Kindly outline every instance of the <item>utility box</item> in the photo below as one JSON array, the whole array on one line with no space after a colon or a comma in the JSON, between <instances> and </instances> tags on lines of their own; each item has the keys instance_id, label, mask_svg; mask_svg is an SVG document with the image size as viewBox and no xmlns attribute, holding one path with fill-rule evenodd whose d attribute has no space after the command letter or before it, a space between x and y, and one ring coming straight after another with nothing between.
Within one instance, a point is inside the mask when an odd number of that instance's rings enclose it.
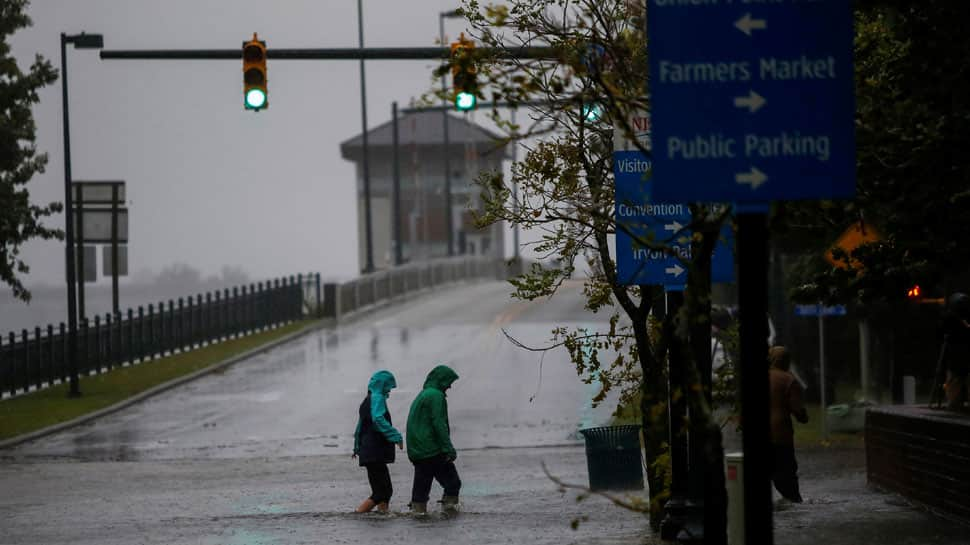
<instances>
[{"instance_id":1,"label":"utility box","mask_svg":"<svg viewBox=\"0 0 970 545\"><path fill-rule=\"evenodd\" d=\"M725 454L727 505L727 529L728 545L744 545L745 541L744 520L744 489L743 480L744 476L743 461L743 453L739 452Z\"/></svg>"}]
</instances>

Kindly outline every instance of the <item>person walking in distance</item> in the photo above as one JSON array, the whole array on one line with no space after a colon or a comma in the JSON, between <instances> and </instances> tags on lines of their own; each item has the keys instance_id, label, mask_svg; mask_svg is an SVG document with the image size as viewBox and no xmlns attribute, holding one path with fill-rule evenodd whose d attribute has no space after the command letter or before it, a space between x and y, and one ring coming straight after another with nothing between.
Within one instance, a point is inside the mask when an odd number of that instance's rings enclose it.
<instances>
[{"instance_id":1,"label":"person walking in distance","mask_svg":"<svg viewBox=\"0 0 970 545\"><path fill-rule=\"evenodd\" d=\"M808 423L808 416L802 402L802 385L790 371L791 361L789 351L784 346L775 346L769 349L770 428L772 455L772 480L777 491L786 499L794 503L802 503L802 498L800 494L797 472L798 467L795 456L792 416L801 423Z\"/></svg>"},{"instance_id":2,"label":"person walking in distance","mask_svg":"<svg viewBox=\"0 0 970 545\"><path fill-rule=\"evenodd\" d=\"M957 411L964 410L964 405L968 397L968 388L967 379L970 372L970 312L970 299L966 294L957 292L950 296L944 316L943 327L946 340L945 359L947 377L944 387L948 409Z\"/></svg>"},{"instance_id":3,"label":"person walking in distance","mask_svg":"<svg viewBox=\"0 0 970 545\"><path fill-rule=\"evenodd\" d=\"M366 513L376 508L382 512L387 512L393 491L388 465L395 461L394 445L403 450L403 440L400 432L393 427L386 401L391 390L396 387L395 377L388 371L383 370L375 372L369 381L367 394L360 406L358 413L359 417L354 437L354 449L352 458L358 458L360 466L365 467L372 494L356 508L356 513Z\"/></svg>"},{"instance_id":4,"label":"person walking in distance","mask_svg":"<svg viewBox=\"0 0 970 545\"><path fill-rule=\"evenodd\" d=\"M406 428L408 457L414 466L414 477L411 500L411 511L418 515L426 515L432 481L437 480L444 490L442 502L444 512L458 512L458 498L461 482L454 461L458 455L451 441L446 392L459 377L455 371L444 365L437 365L428 375L422 390L411 404Z\"/></svg>"}]
</instances>

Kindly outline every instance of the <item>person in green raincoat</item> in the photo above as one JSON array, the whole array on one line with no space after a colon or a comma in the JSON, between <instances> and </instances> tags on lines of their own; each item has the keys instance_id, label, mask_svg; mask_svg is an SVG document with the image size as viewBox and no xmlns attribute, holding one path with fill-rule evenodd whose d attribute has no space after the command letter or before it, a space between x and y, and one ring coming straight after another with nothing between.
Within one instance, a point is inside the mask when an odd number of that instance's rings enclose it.
<instances>
[{"instance_id":1,"label":"person in green raincoat","mask_svg":"<svg viewBox=\"0 0 970 545\"><path fill-rule=\"evenodd\" d=\"M376 507L382 512L387 512L393 489L387 464L395 462L394 445L403 450L403 440L399 431L393 427L390 414L386 402L390 392L396 385L395 377L388 371L382 370L374 373L369 382L367 395L361 404L358 413L359 417L354 436L354 449L352 458L358 458L360 466L365 467L372 493L355 511L359 513L369 512Z\"/></svg>"},{"instance_id":2,"label":"person in green raincoat","mask_svg":"<svg viewBox=\"0 0 970 545\"><path fill-rule=\"evenodd\" d=\"M408 457L415 469L410 508L416 514L426 514L432 481L437 480L444 490L443 509L448 512L457 511L461 482L454 463L457 453L451 441L446 392L459 377L455 371L444 365L438 365L429 373L422 390L411 404L406 429Z\"/></svg>"}]
</instances>

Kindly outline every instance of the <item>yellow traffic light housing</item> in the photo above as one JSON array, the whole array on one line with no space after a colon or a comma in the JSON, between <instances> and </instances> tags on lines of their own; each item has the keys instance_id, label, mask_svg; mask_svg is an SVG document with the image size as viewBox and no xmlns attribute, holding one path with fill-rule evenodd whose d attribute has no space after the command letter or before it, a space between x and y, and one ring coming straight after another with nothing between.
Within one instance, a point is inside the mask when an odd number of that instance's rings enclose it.
<instances>
[{"instance_id":1,"label":"yellow traffic light housing","mask_svg":"<svg viewBox=\"0 0 970 545\"><path fill-rule=\"evenodd\" d=\"M454 104L459 111L467 111L476 108L479 91L477 79L477 67L475 63L474 52L475 45L473 41L466 39L462 32L458 41L450 44L450 63L453 79Z\"/></svg>"},{"instance_id":2,"label":"yellow traffic light housing","mask_svg":"<svg viewBox=\"0 0 970 545\"><path fill-rule=\"evenodd\" d=\"M266 52L266 42L259 40L255 32L252 40L243 43L242 49L244 84L244 107L248 110L258 111L268 107Z\"/></svg>"}]
</instances>

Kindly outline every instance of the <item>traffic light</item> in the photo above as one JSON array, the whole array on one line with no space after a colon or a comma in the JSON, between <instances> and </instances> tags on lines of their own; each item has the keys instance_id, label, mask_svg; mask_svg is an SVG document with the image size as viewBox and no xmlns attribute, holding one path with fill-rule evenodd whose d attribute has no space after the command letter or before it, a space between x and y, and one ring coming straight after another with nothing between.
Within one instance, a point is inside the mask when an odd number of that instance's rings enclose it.
<instances>
[{"instance_id":1,"label":"traffic light","mask_svg":"<svg viewBox=\"0 0 970 545\"><path fill-rule=\"evenodd\" d=\"M255 32L252 40L243 43L242 47L244 83L244 107L248 110L258 111L268 107L267 86L266 46L265 41L259 41Z\"/></svg>"},{"instance_id":2,"label":"traffic light","mask_svg":"<svg viewBox=\"0 0 970 545\"><path fill-rule=\"evenodd\" d=\"M922 296L922 292L920 286L917 284L911 287L907 292L907 298L911 300L919 300Z\"/></svg>"},{"instance_id":3,"label":"traffic light","mask_svg":"<svg viewBox=\"0 0 970 545\"><path fill-rule=\"evenodd\" d=\"M479 91L477 79L477 69L474 58L474 42L467 39L461 34L458 41L450 44L450 62L453 78L454 102L456 108L460 111L467 111L476 108Z\"/></svg>"},{"instance_id":4,"label":"traffic light","mask_svg":"<svg viewBox=\"0 0 970 545\"><path fill-rule=\"evenodd\" d=\"M602 118L604 112L603 107L601 104L594 102L592 103L584 103L582 109L582 115L587 123L594 123L598 121Z\"/></svg>"}]
</instances>

